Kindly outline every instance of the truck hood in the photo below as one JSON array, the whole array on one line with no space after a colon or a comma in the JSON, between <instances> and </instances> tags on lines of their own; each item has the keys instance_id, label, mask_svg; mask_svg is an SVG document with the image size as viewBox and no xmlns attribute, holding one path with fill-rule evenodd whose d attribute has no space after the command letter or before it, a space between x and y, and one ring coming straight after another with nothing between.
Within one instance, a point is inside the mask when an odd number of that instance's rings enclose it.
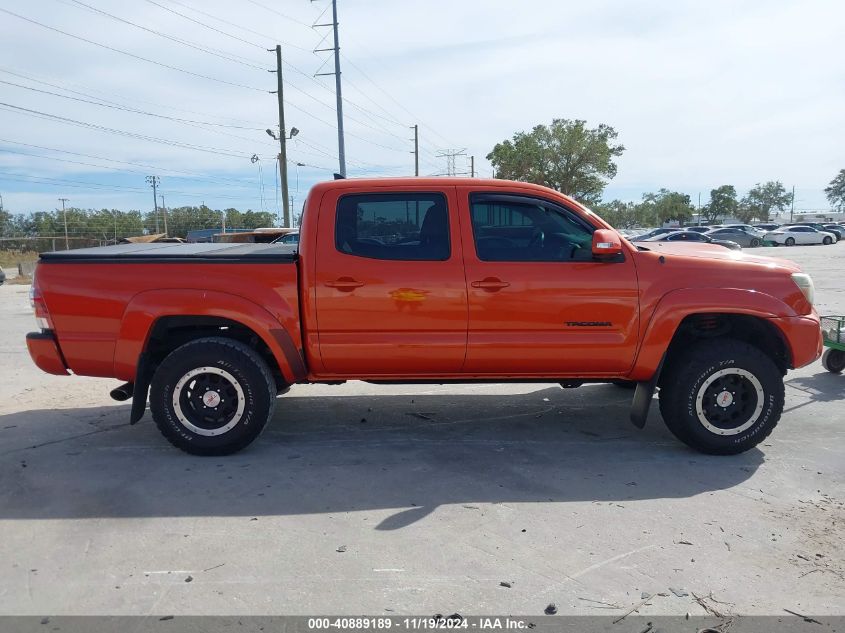
<instances>
[{"instance_id":1,"label":"truck hood","mask_svg":"<svg viewBox=\"0 0 845 633\"><path fill-rule=\"evenodd\" d=\"M639 244L655 253L672 256L691 257L713 260L732 261L740 263L761 265L773 269L779 269L791 272L801 272L800 266L792 261L779 258L749 254L745 251L734 251L721 246L703 243L688 243L654 242L652 243Z\"/></svg>"}]
</instances>

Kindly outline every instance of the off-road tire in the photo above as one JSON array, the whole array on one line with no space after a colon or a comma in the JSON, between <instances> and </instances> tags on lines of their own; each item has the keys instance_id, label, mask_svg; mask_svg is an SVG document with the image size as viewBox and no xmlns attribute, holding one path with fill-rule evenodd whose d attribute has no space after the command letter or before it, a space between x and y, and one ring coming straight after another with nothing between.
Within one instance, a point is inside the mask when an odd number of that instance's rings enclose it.
<instances>
[{"instance_id":1,"label":"off-road tire","mask_svg":"<svg viewBox=\"0 0 845 633\"><path fill-rule=\"evenodd\" d=\"M829 245L833 243L833 239L831 237L827 236L826 235L823 239L823 244L825 245Z\"/></svg>"},{"instance_id":2,"label":"off-road tire","mask_svg":"<svg viewBox=\"0 0 845 633\"><path fill-rule=\"evenodd\" d=\"M845 369L845 352L840 350L828 348L824 353L821 361L824 368L829 372L838 374L843 372Z\"/></svg>"},{"instance_id":3,"label":"off-road tire","mask_svg":"<svg viewBox=\"0 0 845 633\"><path fill-rule=\"evenodd\" d=\"M785 241L785 245L790 247L795 245L795 239L791 237L787 237Z\"/></svg>"},{"instance_id":4,"label":"off-road tire","mask_svg":"<svg viewBox=\"0 0 845 633\"><path fill-rule=\"evenodd\" d=\"M759 349L747 343L731 339L719 339L694 344L681 355L676 356L663 370L659 398L660 411L669 430L685 444L703 453L722 455L738 454L749 450L767 438L779 421L784 405L784 387L782 373L773 360ZM718 420L720 416L727 417L738 414L737 423ZM726 408L718 409L722 395L731 402ZM729 395L731 387L720 387L719 384L734 384L730 381L736 381L733 395ZM714 389L725 389L715 396Z\"/></svg>"},{"instance_id":5,"label":"off-road tire","mask_svg":"<svg viewBox=\"0 0 845 633\"><path fill-rule=\"evenodd\" d=\"M255 350L240 342L222 337L207 337L188 342L170 353L157 368L151 382L150 407L154 421L164 437L176 447L191 454L205 456L216 456L232 454L244 448L258 437L272 416L275 407L276 387L266 363ZM206 407L206 398L217 407Z\"/></svg>"}]
</instances>

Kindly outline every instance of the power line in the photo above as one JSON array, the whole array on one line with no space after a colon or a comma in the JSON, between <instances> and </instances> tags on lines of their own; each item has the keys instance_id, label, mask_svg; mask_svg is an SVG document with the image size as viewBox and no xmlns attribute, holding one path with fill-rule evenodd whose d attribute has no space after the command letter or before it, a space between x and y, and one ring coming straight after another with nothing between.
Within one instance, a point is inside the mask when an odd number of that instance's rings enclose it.
<instances>
[{"instance_id":1,"label":"power line","mask_svg":"<svg viewBox=\"0 0 845 633\"><path fill-rule=\"evenodd\" d=\"M311 25L296 19L277 10L261 3L255 0L246 0L254 5L264 9L286 19L305 27L310 29Z\"/></svg>"},{"instance_id":2,"label":"power line","mask_svg":"<svg viewBox=\"0 0 845 633\"><path fill-rule=\"evenodd\" d=\"M242 26L221 18L210 13L197 9L177 0L170 0L175 3L186 8L233 27L238 28L274 42L279 39ZM364 107L343 96L343 101L370 117L376 117L403 128L407 125L390 116L385 116ZM229 33L217 29L166 7L152 0L146 0L153 4L202 26L206 27L254 46L260 47L256 44L233 36ZM289 67L292 71L306 78L325 90L331 91L311 75L303 71L285 60L285 66ZM289 19L294 19L268 6L249 0L253 4L273 13ZM311 50L291 43L282 41L284 45L301 50L311 52ZM356 87L357 90L384 111L388 112L383 107L366 95L366 93ZM294 20L299 24L311 29L310 25ZM305 92L295 86L292 88ZM70 0L76 3L80 0Z\"/></svg>"},{"instance_id":3,"label":"power line","mask_svg":"<svg viewBox=\"0 0 845 633\"><path fill-rule=\"evenodd\" d=\"M256 127L237 126L204 121L187 119L159 114L114 103L106 102L94 96L89 95L95 100L74 97L19 84L18 83L0 80L0 83L40 93L108 108L118 110L164 119L175 122L203 126L222 127L226 128L239 129L263 132L262 128ZM234 138L246 138L237 136ZM56 86L59 90L63 88Z\"/></svg>"},{"instance_id":4,"label":"power line","mask_svg":"<svg viewBox=\"0 0 845 633\"><path fill-rule=\"evenodd\" d=\"M139 29L170 41L178 43L198 51L259 70L264 70L263 66L254 63L248 58L224 52L214 48L208 47L149 28L132 21L128 20L102 10L85 3L80 0L66 0L91 11L127 25L132 26Z\"/></svg>"},{"instance_id":5,"label":"power line","mask_svg":"<svg viewBox=\"0 0 845 633\"><path fill-rule=\"evenodd\" d=\"M251 29L224 19L207 12L191 6L177 0L171 0L171 2L199 14L203 15L216 21L263 38L271 42L279 42L278 38ZM199 21L193 20L189 17L156 3L155 4L161 8L212 30L214 28ZM307 52L311 52L311 48L302 47L289 42L281 41L280 43L293 48ZM224 33L230 37L235 37L230 34Z\"/></svg>"},{"instance_id":6,"label":"power line","mask_svg":"<svg viewBox=\"0 0 845 633\"><path fill-rule=\"evenodd\" d=\"M0 172L0 179L15 182L30 182L37 184L59 185L75 188L92 188L110 190L119 193L123 192L145 194L149 192L147 188L87 181L21 174ZM164 190L169 194L191 197L199 197L213 195L217 198L236 200L247 200L250 196L238 196L222 194L211 194L207 191L203 192L195 192L183 191L168 188Z\"/></svg>"},{"instance_id":7,"label":"power line","mask_svg":"<svg viewBox=\"0 0 845 633\"><path fill-rule=\"evenodd\" d=\"M86 43L142 61L166 68L192 76L231 86L262 92L265 92L263 89L206 75L154 60L120 49L73 34L26 17L0 7L0 12L4 13L49 30Z\"/></svg>"},{"instance_id":8,"label":"power line","mask_svg":"<svg viewBox=\"0 0 845 633\"><path fill-rule=\"evenodd\" d=\"M220 148L203 146L160 138L86 122L9 104L4 102L0 102L0 108L39 118L113 134L192 150L233 157L244 158L250 158L248 154Z\"/></svg>"},{"instance_id":9,"label":"power line","mask_svg":"<svg viewBox=\"0 0 845 633\"><path fill-rule=\"evenodd\" d=\"M5 139L0 138L0 142L49 151L107 162L122 164L141 168L145 171L135 171L135 173L146 174L148 170L164 171L171 172L170 178L176 178L171 173L184 174L188 177L199 180L222 181L237 184L241 186L254 186L254 182L248 180L225 177L221 176L213 177L200 173L170 168L162 168L158 166L141 163L126 161L66 150ZM0 151L10 153L47 159L61 162L65 162L104 169L132 172L124 168L110 167L106 165L100 165L23 152L0 147Z\"/></svg>"},{"instance_id":10,"label":"power line","mask_svg":"<svg viewBox=\"0 0 845 633\"><path fill-rule=\"evenodd\" d=\"M262 130L264 123L228 117L176 107L167 104L163 104L142 99L133 96L133 101L144 103L157 107L178 112L237 121L249 125L237 126L219 123L207 122L207 124L222 127ZM65 86L52 83L24 74L0 67L1 72L23 79L58 89L70 93L85 96L107 103L123 107L128 107L118 102L88 94L91 92L112 95L102 90L79 84L70 84L89 91L88 93L72 89Z\"/></svg>"}]
</instances>

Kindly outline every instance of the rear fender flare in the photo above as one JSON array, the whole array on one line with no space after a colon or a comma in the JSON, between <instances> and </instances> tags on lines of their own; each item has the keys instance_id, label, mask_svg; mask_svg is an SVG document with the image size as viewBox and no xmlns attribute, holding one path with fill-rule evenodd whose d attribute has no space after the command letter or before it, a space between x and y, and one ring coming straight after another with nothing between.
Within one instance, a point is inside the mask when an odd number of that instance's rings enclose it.
<instances>
[{"instance_id":1,"label":"rear fender flare","mask_svg":"<svg viewBox=\"0 0 845 633\"><path fill-rule=\"evenodd\" d=\"M290 384L301 381L306 373L298 338L291 335L288 328L297 323L298 316L286 302L278 301L265 307L239 296L217 291L168 289L142 292L134 296L125 309L115 347L114 362L114 375L123 380L135 381L140 355L144 352L152 327L158 319L170 316L204 316L224 318L238 323L251 329L267 345L274 357L286 382Z\"/></svg>"}]
</instances>

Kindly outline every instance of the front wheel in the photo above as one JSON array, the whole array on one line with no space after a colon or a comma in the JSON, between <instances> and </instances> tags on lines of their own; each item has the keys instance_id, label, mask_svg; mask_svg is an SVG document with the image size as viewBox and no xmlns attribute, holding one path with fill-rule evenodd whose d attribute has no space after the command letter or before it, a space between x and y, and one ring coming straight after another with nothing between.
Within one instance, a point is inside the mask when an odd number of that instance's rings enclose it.
<instances>
[{"instance_id":1,"label":"front wheel","mask_svg":"<svg viewBox=\"0 0 845 633\"><path fill-rule=\"evenodd\" d=\"M226 338L208 337L186 343L169 354L157 368L151 383L150 396L150 409L157 426L166 439L182 450L192 454L205 456L230 454L239 451L256 439L272 416L275 404L276 387L267 365L257 352L243 343Z\"/></svg>"},{"instance_id":2,"label":"front wheel","mask_svg":"<svg viewBox=\"0 0 845 633\"><path fill-rule=\"evenodd\" d=\"M791 237L788 237L785 241L785 245L788 246L794 246L795 244L795 239Z\"/></svg>"},{"instance_id":3,"label":"front wheel","mask_svg":"<svg viewBox=\"0 0 845 633\"><path fill-rule=\"evenodd\" d=\"M683 360L671 363L663 372L665 379L661 387L659 403L662 416L668 428L678 439L700 452L724 455L742 453L754 447L766 438L776 426L782 413L784 404L784 387L781 372L772 359L757 348L744 342L730 339L695 344L684 355Z\"/></svg>"},{"instance_id":4,"label":"front wheel","mask_svg":"<svg viewBox=\"0 0 845 633\"><path fill-rule=\"evenodd\" d=\"M828 245L832 244L832 238L828 236L825 236L823 239L823 243L824 245Z\"/></svg>"},{"instance_id":5,"label":"front wheel","mask_svg":"<svg viewBox=\"0 0 845 633\"><path fill-rule=\"evenodd\" d=\"M845 351L830 348L824 351L822 358L822 365L829 372L838 374L843 372L845 369Z\"/></svg>"}]
</instances>

